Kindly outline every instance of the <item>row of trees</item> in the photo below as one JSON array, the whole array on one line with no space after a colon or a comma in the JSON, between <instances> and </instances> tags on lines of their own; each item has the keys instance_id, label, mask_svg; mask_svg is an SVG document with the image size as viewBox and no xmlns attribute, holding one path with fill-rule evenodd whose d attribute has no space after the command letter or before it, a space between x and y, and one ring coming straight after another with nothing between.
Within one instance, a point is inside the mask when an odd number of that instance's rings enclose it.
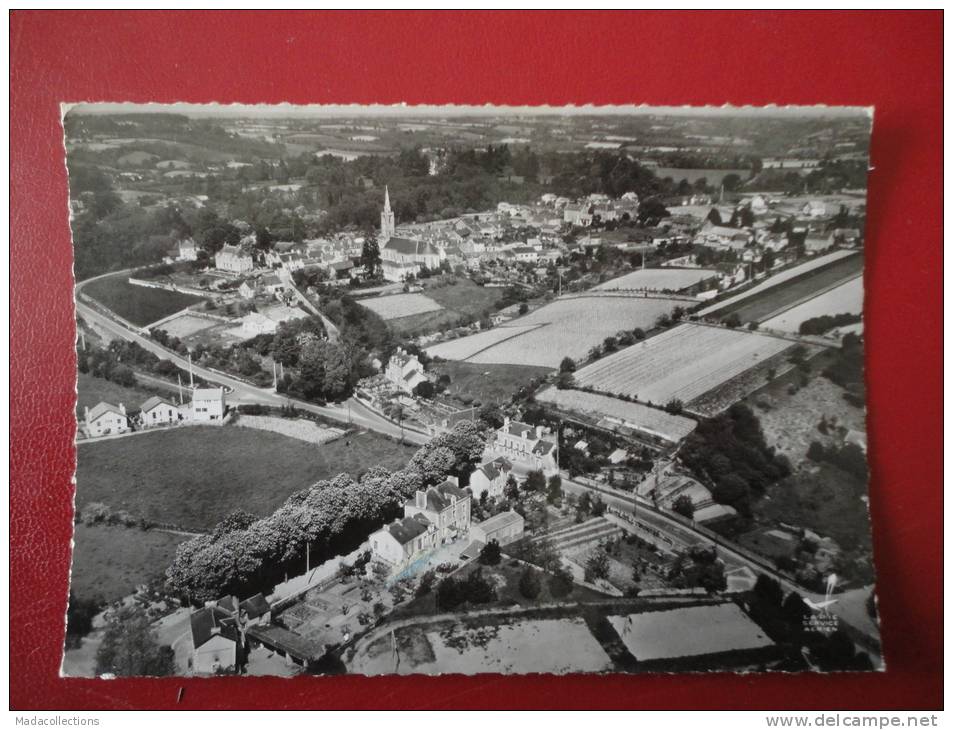
<instances>
[{"instance_id":1,"label":"row of trees","mask_svg":"<svg viewBox=\"0 0 953 730\"><path fill-rule=\"evenodd\" d=\"M467 477L483 451L485 438L474 423L464 422L420 448L404 469L394 472L378 467L371 468L357 480L344 473L294 494L273 514L261 519L245 512L234 513L223 520L211 534L199 536L180 545L167 575L171 589L194 601L205 601L229 594L245 597L259 591L267 593L290 571L301 571L309 547L312 564L317 564L335 555L348 552L366 538L369 532L398 515L402 503L419 489L435 483L449 474Z\"/></svg>"}]
</instances>

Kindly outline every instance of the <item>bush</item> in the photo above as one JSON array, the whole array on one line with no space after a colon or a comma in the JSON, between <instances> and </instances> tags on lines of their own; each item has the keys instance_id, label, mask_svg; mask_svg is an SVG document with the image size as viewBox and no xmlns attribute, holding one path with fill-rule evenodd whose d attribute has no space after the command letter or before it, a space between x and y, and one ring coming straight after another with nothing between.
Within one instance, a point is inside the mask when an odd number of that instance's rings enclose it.
<instances>
[{"instance_id":1,"label":"bush","mask_svg":"<svg viewBox=\"0 0 953 730\"><path fill-rule=\"evenodd\" d=\"M500 546L497 540L493 539L482 548L477 561L482 565L496 565L500 563L501 559L501 551Z\"/></svg>"},{"instance_id":2,"label":"bush","mask_svg":"<svg viewBox=\"0 0 953 730\"><path fill-rule=\"evenodd\" d=\"M550 594L555 598L563 598L567 596L571 593L573 586L572 576L564 568L559 567L549 579L548 584Z\"/></svg>"},{"instance_id":3,"label":"bush","mask_svg":"<svg viewBox=\"0 0 953 730\"><path fill-rule=\"evenodd\" d=\"M521 574L518 585L520 594L525 598L532 600L537 598L541 591L542 587L541 581L537 571L527 565Z\"/></svg>"}]
</instances>

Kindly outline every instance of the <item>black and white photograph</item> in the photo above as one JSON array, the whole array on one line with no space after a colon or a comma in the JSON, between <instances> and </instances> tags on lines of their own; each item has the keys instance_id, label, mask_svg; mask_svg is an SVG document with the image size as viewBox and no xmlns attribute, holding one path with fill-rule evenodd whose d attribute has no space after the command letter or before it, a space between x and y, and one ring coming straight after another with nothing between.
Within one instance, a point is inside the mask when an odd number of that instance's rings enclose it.
<instances>
[{"instance_id":1,"label":"black and white photograph","mask_svg":"<svg viewBox=\"0 0 953 730\"><path fill-rule=\"evenodd\" d=\"M867 417L864 371L864 271L871 108L834 106L678 107L336 106L84 103L62 106L74 260L77 370L75 516L63 674L69 677L515 674L883 671L868 498Z\"/></svg>"}]
</instances>

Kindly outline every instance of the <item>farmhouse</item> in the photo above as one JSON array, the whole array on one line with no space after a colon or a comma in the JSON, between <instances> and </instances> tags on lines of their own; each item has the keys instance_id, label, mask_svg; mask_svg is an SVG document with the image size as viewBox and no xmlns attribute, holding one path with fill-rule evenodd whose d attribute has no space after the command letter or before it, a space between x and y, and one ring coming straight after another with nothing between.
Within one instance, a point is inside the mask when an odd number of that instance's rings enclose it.
<instances>
[{"instance_id":1,"label":"farmhouse","mask_svg":"<svg viewBox=\"0 0 953 730\"><path fill-rule=\"evenodd\" d=\"M117 407L107 402L100 402L91 409L87 407L85 411L85 432L90 437L97 437L110 434L123 433L129 430L129 423L125 407L121 402Z\"/></svg>"},{"instance_id":2,"label":"farmhouse","mask_svg":"<svg viewBox=\"0 0 953 730\"><path fill-rule=\"evenodd\" d=\"M557 450L555 441L551 436L548 429L539 426L533 427L524 423L510 421L509 417L505 417L503 426L495 432L493 439L488 445L487 449L491 456L502 456L514 466L524 471L541 470L547 477L559 472L556 460Z\"/></svg>"},{"instance_id":3,"label":"farmhouse","mask_svg":"<svg viewBox=\"0 0 953 730\"><path fill-rule=\"evenodd\" d=\"M502 456L480 465L470 476L470 488L473 495L479 498L483 492L487 492L488 497L497 497L502 495L507 480L512 470L512 465Z\"/></svg>"},{"instance_id":4,"label":"farmhouse","mask_svg":"<svg viewBox=\"0 0 953 730\"><path fill-rule=\"evenodd\" d=\"M143 403L140 409L140 420L143 426L155 426L178 422L181 416L178 407L170 401L158 396L153 396Z\"/></svg>"},{"instance_id":5,"label":"farmhouse","mask_svg":"<svg viewBox=\"0 0 953 730\"><path fill-rule=\"evenodd\" d=\"M192 420L197 421L222 422L224 418L226 407L225 391L223 387L215 388L196 388L193 392L192 409Z\"/></svg>"},{"instance_id":6,"label":"farmhouse","mask_svg":"<svg viewBox=\"0 0 953 730\"><path fill-rule=\"evenodd\" d=\"M423 368L416 356L406 352L402 348L398 348L396 352L391 356L384 374L387 380L400 391L411 394L417 385L428 380Z\"/></svg>"},{"instance_id":7,"label":"farmhouse","mask_svg":"<svg viewBox=\"0 0 953 730\"><path fill-rule=\"evenodd\" d=\"M456 477L448 477L443 483L425 490L417 490L414 497L406 502L404 506L405 517L412 517L418 520L423 519L436 530L435 538L439 544L455 539L459 535L467 532L470 526L470 492L460 487Z\"/></svg>"},{"instance_id":8,"label":"farmhouse","mask_svg":"<svg viewBox=\"0 0 953 730\"><path fill-rule=\"evenodd\" d=\"M524 518L513 510L497 514L486 520L471 527L470 534L472 539L486 544L495 539L501 546L516 541L522 537L524 530Z\"/></svg>"},{"instance_id":9,"label":"farmhouse","mask_svg":"<svg viewBox=\"0 0 953 730\"><path fill-rule=\"evenodd\" d=\"M254 268L254 263L251 254L247 253L239 246L234 246L226 244L215 256L215 267L220 270L238 273L244 273L250 271Z\"/></svg>"}]
</instances>

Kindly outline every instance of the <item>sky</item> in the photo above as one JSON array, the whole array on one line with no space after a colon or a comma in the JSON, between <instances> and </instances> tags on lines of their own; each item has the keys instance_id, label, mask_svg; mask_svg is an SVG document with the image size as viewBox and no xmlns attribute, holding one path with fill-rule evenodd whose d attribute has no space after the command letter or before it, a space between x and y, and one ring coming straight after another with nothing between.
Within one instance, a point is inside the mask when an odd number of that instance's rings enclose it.
<instances>
[{"instance_id":1,"label":"sky","mask_svg":"<svg viewBox=\"0 0 953 730\"><path fill-rule=\"evenodd\" d=\"M768 117L858 117L871 115L873 108L861 107L796 106L774 106L760 107L744 106L700 107L680 106L578 106L566 107L490 106L364 105L295 105L289 104L267 105L235 104L159 104L111 103L63 104L63 112L79 114L177 113L189 116L283 118L295 117L310 118L493 116L538 116L553 115L626 116L633 115L729 117L733 116Z\"/></svg>"}]
</instances>

